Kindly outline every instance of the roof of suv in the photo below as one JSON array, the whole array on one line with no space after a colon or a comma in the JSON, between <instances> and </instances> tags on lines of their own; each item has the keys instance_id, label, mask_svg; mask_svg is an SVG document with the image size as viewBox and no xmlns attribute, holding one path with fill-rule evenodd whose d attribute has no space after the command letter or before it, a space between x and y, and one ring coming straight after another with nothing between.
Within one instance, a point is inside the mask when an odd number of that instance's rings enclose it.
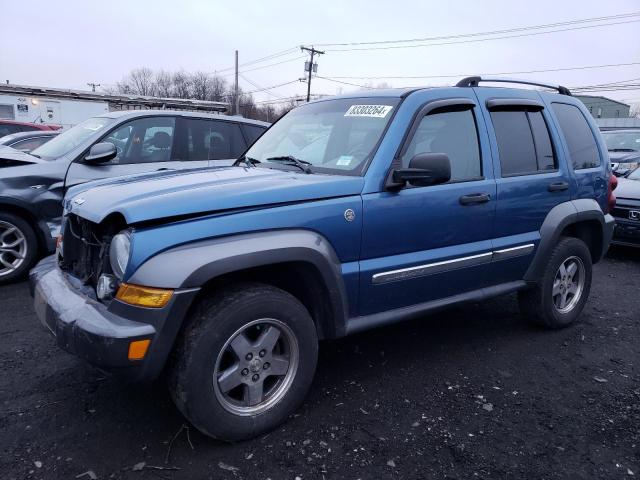
<instances>
[{"instance_id":1,"label":"roof of suv","mask_svg":"<svg viewBox=\"0 0 640 480\"><path fill-rule=\"evenodd\" d=\"M222 114L216 114L186 111L172 110L123 110L119 111L113 111L99 115L96 117L121 118L132 118L152 116L176 116L196 118L205 118L236 122L261 126L269 126L270 124L266 122L246 118L239 116L230 116Z\"/></svg>"},{"instance_id":2,"label":"roof of suv","mask_svg":"<svg viewBox=\"0 0 640 480\"><path fill-rule=\"evenodd\" d=\"M523 89L520 85L529 85L533 86L544 87L552 90L534 90L544 94L559 95L566 97L572 96L566 87L535 82L525 80L513 79L488 78L484 79L480 77L467 77L456 84L451 86L427 87L400 88L378 89L362 90L346 93L333 98L343 98L380 97L393 97L400 98L417 91L458 88L507 89L519 89L525 91L531 91L531 89ZM489 86L482 85L478 85L480 81L485 82L493 83L497 82L502 83L515 84L515 86L497 86L493 85ZM321 101L325 99L321 98L316 101Z\"/></svg>"}]
</instances>

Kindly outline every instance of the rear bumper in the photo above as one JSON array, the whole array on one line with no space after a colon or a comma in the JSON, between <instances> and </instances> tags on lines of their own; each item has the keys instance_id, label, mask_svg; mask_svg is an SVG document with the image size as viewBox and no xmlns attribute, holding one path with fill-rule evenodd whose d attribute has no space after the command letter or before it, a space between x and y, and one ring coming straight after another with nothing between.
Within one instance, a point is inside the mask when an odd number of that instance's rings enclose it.
<instances>
[{"instance_id":1,"label":"rear bumper","mask_svg":"<svg viewBox=\"0 0 640 480\"><path fill-rule=\"evenodd\" d=\"M616 226L616 221L614 217L610 214L605 214L604 217L603 240L603 248L601 258L605 255L612 241L614 235L614 231Z\"/></svg>"},{"instance_id":2,"label":"rear bumper","mask_svg":"<svg viewBox=\"0 0 640 480\"><path fill-rule=\"evenodd\" d=\"M41 322L55 337L59 347L95 365L121 375L132 381L149 381L158 376L163 369L185 315L198 289L176 291L168 305L160 309L136 307L114 300L107 306L97 301L91 288L84 286L77 280L61 271L57 266L55 259L52 255L40 262L30 273L30 281L36 314ZM144 359L133 361L128 359L129 342L141 339L151 339L150 346Z\"/></svg>"}]
</instances>

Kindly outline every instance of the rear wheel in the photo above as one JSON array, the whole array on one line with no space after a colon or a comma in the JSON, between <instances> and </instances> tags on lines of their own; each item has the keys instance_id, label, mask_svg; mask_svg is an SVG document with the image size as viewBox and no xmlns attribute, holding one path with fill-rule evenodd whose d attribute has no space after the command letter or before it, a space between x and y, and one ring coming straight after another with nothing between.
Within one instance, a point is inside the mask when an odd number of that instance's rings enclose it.
<instances>
[{"instance_id":1,"label":"rear wheel","mask_svg":"<svg viewBox=\"0 0 640 480\"><path fill-rule=\"evenodd\" d=\"M538 284L532 289L519 292L519 304L522 311L530 320L540 325L552 328L560 328L568 326L576 320L582 311L589 295L592 277L592 264L591 257L588 247L581 240L571 237L563 237L554 249L549 259L542 278Z\"/></svg>"},{"instance_id":2,"label":"rear wheel","mask_svg":"<svg viewBox=\"0 0 640 480\"><path fill-rule=\"evenodd\" d=\"M235 441L246 439L268 431L283 422L301 404L312 381L317 361L317 337L314 323L305 308L295 297L277 288L261 284L243 284L219 293L214 298L204 300L196 309L177 347L169 373L169 385L174 401L183 414L203 433L222 440Z\"/></svg>"},{"instance_id":3,"label":"rear wheel","mask_svg":"<svg viewBox=\"0 0 640 480\"><path fill-rule=\"evenodd\" d=\"M37 237L32 227L23 219L13 214L0 212L0 284L8 283L20 279L26 275L37 259L38 247Z\"/></svg>"}]
</instances>

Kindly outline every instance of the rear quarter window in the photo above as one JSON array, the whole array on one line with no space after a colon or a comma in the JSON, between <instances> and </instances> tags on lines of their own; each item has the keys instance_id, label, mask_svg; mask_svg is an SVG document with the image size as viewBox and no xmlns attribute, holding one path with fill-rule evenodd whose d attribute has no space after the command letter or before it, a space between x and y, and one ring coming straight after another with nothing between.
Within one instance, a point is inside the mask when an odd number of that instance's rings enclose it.
<instances>
[{"instance_id":1,"label":"rear quarter window","mask_svg":"<svg viewBox=\"0 0 640 480\"><path fill-rule=\"evenodd\" d=\"M578 107L572 105L560 103L552 103L553 110L557 118L568 148L571 161L574 169L576 170L597 167L600 165L600 154L592 131L586 119Z\"/></svg>"}]
</instances>

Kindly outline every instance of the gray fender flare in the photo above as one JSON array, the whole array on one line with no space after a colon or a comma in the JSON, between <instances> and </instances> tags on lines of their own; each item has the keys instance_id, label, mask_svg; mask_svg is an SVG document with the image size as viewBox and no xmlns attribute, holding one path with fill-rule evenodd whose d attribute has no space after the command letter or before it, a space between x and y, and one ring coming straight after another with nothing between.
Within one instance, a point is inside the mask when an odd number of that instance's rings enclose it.
<instances>
[{"instance_id":1,"label":"gray fender flare","mask_svg":"<svg viewBox=\"0 0 640 480\"><path fill-rule=\"evenodd\" d=\"M152 257L142 264L127 281L134 284L147 285L162 288L187 288L200 287L208 281L223 274L236 272L251 268L289 262L301 262L313 265L320 274L329 294L327 301L331 304L334 320L334 334L339 336L343 334L348 313L348 305L341 267L341 263L335 251L327 239L318 233L308 230L292 229L249 233L205 240L183 245L167 250Z\"/></svg>"},{"instance_id":2,"label":"gray fender flare","mask_svg":"<svg viewBox=\"0 0 640 480\"><path fill-rule=\"evenodd\" d=\"M533 260L525 274L524 281L535 282L541 277L552 250L558 242L562 232L567 226L584 221L595 220L599 222L603 229L603 250L599 256L594 259L594 263L600 260L608 247L613 227L613 218L609 215L604 215L598 203L593 199L578 199L557 204L547 215L540 229L540 241Z\"/></svg>"}]
</instances>

